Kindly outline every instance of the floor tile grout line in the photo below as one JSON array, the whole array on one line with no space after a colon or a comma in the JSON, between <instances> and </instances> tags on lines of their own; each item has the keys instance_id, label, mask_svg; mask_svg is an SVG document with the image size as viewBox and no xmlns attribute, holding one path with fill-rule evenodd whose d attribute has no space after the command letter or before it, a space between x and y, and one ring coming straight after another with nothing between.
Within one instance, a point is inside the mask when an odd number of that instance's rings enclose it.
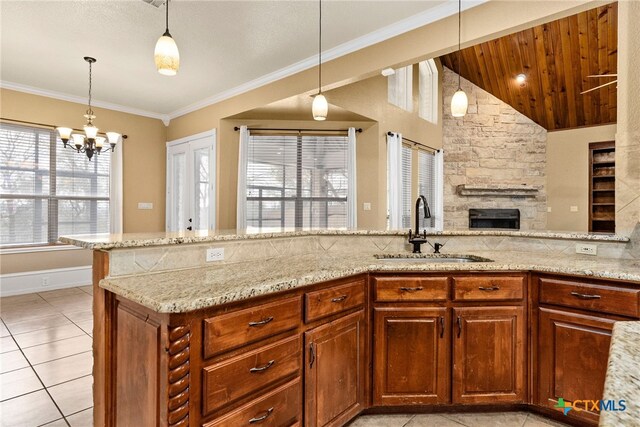
<instances>
[{"instance_id":1,"label":"floor tile grout line","mask_svg":"<svg viewBox=\"0 0 640 427\"><path fill-rule=\"evenodd\" d=\"M70 355L57 358L35 364L31 364L33 365L31 366L38 367L47 363L48 363L65 359L71 357L77 356L83 354L88 353L92 351L92 349L88 350L86 350L81 352ZM83 377L87 375L85 375L80 376ZM31 361L26 360L29 362Z\"/></svg>"},{"instance_id":2,"label":"floor tile grout line","mask_svg":"<svg viewBox=\"0 0 640 427\"><path fill-rule=\"evenodd\" d=\"M44 387L40 388L23 393L1 400L0 399L0 403L2 403L18 398L34 393L41 391L43 391L46 387L42 386ZM28 367L26 367L22 369L28 369Z\"/></svg>"},{"instance_id":3,"label":"floor tile grout line","mask_svg":"<svg viewBox=\"0 0 640 427\"><path fill-rule=\"evenodd\" d=\"M61 416L64 420L68 427L70 426L57 402L56 402L42 379L33 366L27 358L20 346L19 349L22 353L27 362L38 380L42 385L45 392L49 397ZM52 420L48 422L52 422L56 420Z\"/></svg>"},{"instance_id":4,"label":"floor tile grout line","mask_svg":"<svg viewBox=\"0 0 640 427\"><path fill-rule=\"evenodd\" d=\"M22 349L27 349L35 347L42 345L45 345L54 343L66 340L67 339L76 338L84 335L88 335L88 333L81 328L76 325L73 325L80 329L82 333L76 335L58 339L38 344L25 346L20 346L20 344L14 339L14 340L18 346ZM47 328L50 329L56 329L54 328Z\"/></svg>"}]
</instances>

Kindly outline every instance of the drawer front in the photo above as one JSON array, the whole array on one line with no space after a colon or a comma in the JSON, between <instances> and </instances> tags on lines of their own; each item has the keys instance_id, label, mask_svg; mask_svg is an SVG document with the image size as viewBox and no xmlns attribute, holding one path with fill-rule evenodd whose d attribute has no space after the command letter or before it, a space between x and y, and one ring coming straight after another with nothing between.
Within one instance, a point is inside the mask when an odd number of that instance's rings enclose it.
<instances>
[{"instance_id":1,"label":"drawer front","mask_svg":"<svg viewBox=\"0 0 640 427\"><path fill-rule=\"evenodd\" d=\"M299 297L296 297L225 314L204 320L203 330L204 338L204 357L208 358L285 331L294 329L299 326L301 318L301 306Z\"/></svg>"},{"instance_id":2,"label":"drawer front","mask_svg":"<svg viewBox=\"0 0 640 427\"><path fill-rule=\"evenodd\" d=\"M223 416L203 425L203 427L235 427L246 426L275 427L287 427L301 425L302 403L302 391L300 378L298 378L250 402Z\"/></svg>"},{"instance_id":3,"label":"drawer front","mask_svg":"<svg viewBox=\"0 0 640 427\"><path fill-rule=\"evenodd\" d=\"M431 277L427 278L415 277L377 277L373 279L375 292L375 301L379 302L396 301L446 301L448 294L449 279L446 277Z\"/></svg>"},{"instance_id":4,"label":"drawer front","mask_svg":"<svg viewBox=\"0 0 640 427\"><path fill-rule=\"evenodd\" d=\"M210 413L277 382L300 374L301 364L302 345L300 335L288 338L220 363L203 368L203 414L206 415Z\"/></svg>"},{"instance_id":5,"label":"drawer front","mask_svg":"<svg viewBox=\"0 0 640 427\"><path fill-rule=\"evenodd\" d=\"M540 303L552 304L633 317L640 317L639 299L640 289L635 289L583 283L552 279L539 278L539 286Z\"/></svg>"},{"instance_id":6,"label":"drawer front","mask_svg":"<svg viewBox=\"0 0 640 427\"><path fill-rule=\"evenodd\" d=\"M478 277L456 277L453 279L454 283L454 300L463 301L494 300L521 300L524 296L524 277L500 277L480 276Z\"/></svg>"},{"instance_id":7,"label":"drawer front","mask_svg":"<svg viewBox=\"0 0 640 427\"><path fill-rule=\"evenodd\" d=\"M364 288L365 283L363 279L358 281L313 292L309 292L305 294L305 321L309 322L351 309L363 306L365 297Z\"/></svg>"}]
</instances>

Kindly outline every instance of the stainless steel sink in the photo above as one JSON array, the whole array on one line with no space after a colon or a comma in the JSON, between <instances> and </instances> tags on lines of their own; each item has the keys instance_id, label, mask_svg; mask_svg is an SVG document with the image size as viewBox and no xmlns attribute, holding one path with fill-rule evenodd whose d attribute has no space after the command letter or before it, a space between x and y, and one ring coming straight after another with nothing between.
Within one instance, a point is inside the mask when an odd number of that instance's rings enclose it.
<instances>
[{"instance_id":1,"label":"stainless steel sink","mask_svg":"<svg viewBox=\"0 0 640 427\"><path fill-rule=\"evenodd\" d=\"M406 254L394 255L385 254L381 255L374 255L379 261L393 263L468 263L489 262L493 262L493 260L472 255L444 254Z\"/></svg>"}]
</instances>

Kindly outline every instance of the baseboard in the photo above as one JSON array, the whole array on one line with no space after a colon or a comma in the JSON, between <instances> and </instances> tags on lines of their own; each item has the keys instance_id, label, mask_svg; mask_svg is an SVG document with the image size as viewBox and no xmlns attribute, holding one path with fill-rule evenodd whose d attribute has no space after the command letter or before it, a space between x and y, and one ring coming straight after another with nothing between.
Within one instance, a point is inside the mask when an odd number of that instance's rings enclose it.
<instances>
[{"instance_id":1,"label":"baseboard","mask_svg":"<svg viewBox=\"0 0 640 427\"><path fill-rule=\"evenodd\" d=\"M14 273L0 275L0 297L32 293L41 292L72 287L88 285L92 283L92 266L82 266L80 267L75 267Z\"/></svg>"}]
</instances>

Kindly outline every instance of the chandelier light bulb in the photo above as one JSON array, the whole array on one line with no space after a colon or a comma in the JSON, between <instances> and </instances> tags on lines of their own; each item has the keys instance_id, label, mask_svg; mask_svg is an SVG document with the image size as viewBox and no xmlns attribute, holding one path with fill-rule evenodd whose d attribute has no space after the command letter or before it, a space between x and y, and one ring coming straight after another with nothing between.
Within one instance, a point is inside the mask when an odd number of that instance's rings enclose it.
<instances>
[{"instance_id":1,"label":"chandelier light bulb","mask_svg":"<svg viewBox=\"0 0 640 427\"><path fill-rule=\"evenodd\" d=\"M103 137L100 136L95 138L95 145L98 150L102 149L103 146L107 138Z\"/></svg>"},{"instance_id":2,"label":"chandelier light bulb","mask_svg":"<svg viewBox=\"0 0 640 427\"><path fill-rule=\"evenodd\" d=\"M76 149L80 150L83 147L85 138L84 135L75 133L77 134L75 134L72 135L73 142L76 148Z\"/></svg>"},{"instance_id":3,"label":"chandelier light bulb","mask_svg":"<svg viewBox=\"0 0 640 427\"><path fill-rule=\"evenodd\" d=\"M462 117L466 115L468 106L468 99L466 94L460 87L455 93L452 98L451 103L451 113L453 117Z\"/></svg>"},{"instance_id":4,"label":"chandelier light bulb","mask_svg":"<svg viewBox=\"0 0 640 427\"><path fill-rule=\"evenodd\" d=\"M65 147L71 136L72 130L73 129L66 127L57 127L56 130L58 133L60 138L63 142Z\"/></svg>"},{"instance_id":5,"label":"chandelier light bulb","mask_svg":"<svg viewBox=\"0 0 640 427\"><path fill-rule=\"evenodd\" d=\"M118 143L121 136L119 133L115 132L106 132L107 137L109 144L113 147Z\"/></svg>"},{"instance_id":6,"label":"chandelier light bulb","mask_svg":"<svg viewBox=\"0 0 640 427\"><path fill-rule=\"evenodd\" d=\"M95 140L96 137L99 129L92 124L90 123L86 125L85 124L84 129L85 133L88 140L93 141L91 140Z\"/></svg>"},{"instance_id":7,"label":"chandelier light bulb","mask_svg":"<svg viewBox=\"0 0 640 427\"><path fill-rule=\"evenodd\" d=\"M315 96L312 105L312 112L314 120L318 121L322 121L326 120L328 112L328 103L324 95L320 94Z\"/></svg>"}]
</instances>

